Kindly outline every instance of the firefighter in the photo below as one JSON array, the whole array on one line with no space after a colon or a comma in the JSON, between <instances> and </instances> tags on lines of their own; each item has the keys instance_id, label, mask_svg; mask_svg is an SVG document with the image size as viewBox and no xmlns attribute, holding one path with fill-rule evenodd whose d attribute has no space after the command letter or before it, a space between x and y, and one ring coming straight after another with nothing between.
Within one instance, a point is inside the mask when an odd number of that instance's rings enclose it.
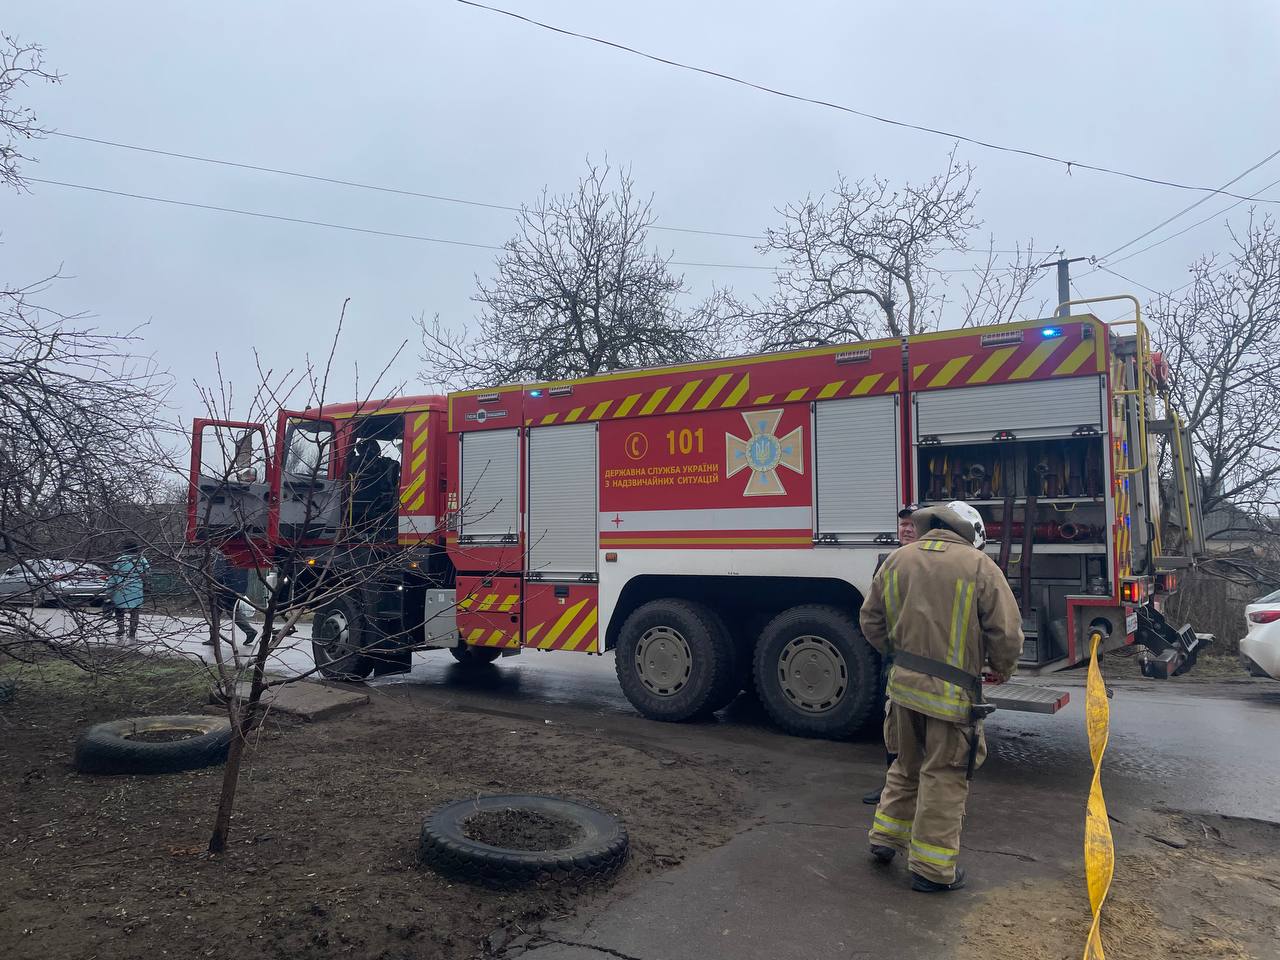
<instances>
[{"instance_id":1,"label":"firefighter","mask_svg":"<svg viewBox=\"0 0 1280 960\"><path fill-rule=\"evenodd\" d=\"M918 510L912 518L920 539L893 552L878 571L861 613L861 628L868 641L892 662L887 689L889 702L884 729L886 750L898 756L890 768L870 833L871 855L885 865L899 852L907 853L913 890L924 892L950 891L964 886L964 873L957 864L969 780L986 757L982 718L993 709L982 703L982 670L985 662L1000 681L1012 673L1022 648L1021 616L1007 580L983 550L986 532L978 511L962 501Z\"/></svg>"}]
</instances>

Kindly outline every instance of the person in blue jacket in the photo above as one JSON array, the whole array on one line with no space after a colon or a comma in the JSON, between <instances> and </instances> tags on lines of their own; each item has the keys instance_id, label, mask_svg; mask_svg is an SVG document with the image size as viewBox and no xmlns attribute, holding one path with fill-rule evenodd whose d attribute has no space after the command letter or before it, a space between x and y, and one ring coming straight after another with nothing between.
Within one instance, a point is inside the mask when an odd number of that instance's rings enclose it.
<instances>
[{"instance_id":1,"label":"person in blue jacket","mask_svg":"<svg viewBox=\"0 0 1280 960\"><path fill-rule=\"evenodd\" d=\"M116 622L116 639L123 639L125 634L125 614L129 615L129 639L136 639L140 613L144 595L144 577L149 571L150 563L142 554L136 541L128 540L121 545L121 554L112 566L108 587L111 592L110 599Z\"/></svg>"}]
</instances>

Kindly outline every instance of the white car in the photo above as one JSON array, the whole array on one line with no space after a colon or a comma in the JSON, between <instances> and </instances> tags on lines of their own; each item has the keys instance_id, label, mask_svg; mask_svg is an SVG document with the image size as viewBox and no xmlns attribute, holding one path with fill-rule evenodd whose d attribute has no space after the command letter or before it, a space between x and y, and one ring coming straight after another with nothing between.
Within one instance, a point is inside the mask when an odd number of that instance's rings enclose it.
<instances>
[{"instance_id":1,"label":"white car","mask_svg":"<svg viewBox=\"0 0 1280 960\"><path fill-rule=\"evenodd\" d=\"M46 559L33 559L11 566L0 574L0 603L33 604L57 603L64 604L101 602L105 595L108 581L108 572L95 564L71 561Z\"/></svg>"},{"instance_id":2,"label":"white car","mask_svg":"<svg viewBox=\"0 0 1280 960\"><path fill-rule=\"evenodd\" d=\"M1240 658L1242 666L1254 676L1264 676L1280 680L1280 591L1276 591L1249 604L1245 608L1248 633L1240 642Z\"/></svg>"}]
</instances>

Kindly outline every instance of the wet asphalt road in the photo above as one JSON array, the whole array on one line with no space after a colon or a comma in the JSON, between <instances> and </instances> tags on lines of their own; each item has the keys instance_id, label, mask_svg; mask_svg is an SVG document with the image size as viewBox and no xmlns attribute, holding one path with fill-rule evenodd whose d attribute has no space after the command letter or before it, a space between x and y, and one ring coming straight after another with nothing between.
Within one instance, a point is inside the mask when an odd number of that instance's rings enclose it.
<instances>
[{"instance_id":1,"label":"wet asphalt road","mask_svg":"<svg viewBox=\"0 0 1280 960\"><path fill-rule=\"evenodd\" d=\"M1157 806L1280 821L1280 792L1275 788L1277 760L1280 756L1280 683L1248 679L1216 681L1124 679L1123 674L1137 667L1123 663L1112 681L1111 736L1104 764L1104 784L1109 801L1146 808ZM500 660L492 669L476 673L458 669L446 652L417 655L412 673L375 680L375 685L413 688L422 692L445 691L467 706L522 714L543 706L572 722L633 722L660 737L669 726L640 720L617 686L612 656L528 653ZM1072 692L1072 702L1055 716L1000 712L987 724L990 756L980 776L988 784L1012 780L1024 785L1078 788L1092 776L1083 715L1083 673L1072 672L1047 681ZM717 739L783 741L753 698L742 696L713 722L683 729L712 747ZM820 744L816 749L838 753L844 760L851 751L874 766L881 764L882 748L873 737L851 744Z\"/></svg>"}]
</instances>

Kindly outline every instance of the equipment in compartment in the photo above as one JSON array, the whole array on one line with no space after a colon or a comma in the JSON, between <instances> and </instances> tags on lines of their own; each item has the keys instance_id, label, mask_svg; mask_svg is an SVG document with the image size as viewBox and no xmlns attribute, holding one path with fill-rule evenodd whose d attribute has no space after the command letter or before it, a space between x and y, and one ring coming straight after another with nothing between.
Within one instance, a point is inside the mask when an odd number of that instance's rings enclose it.
<instances>
[{"instance_id":1,"label":"equipment in compartment","mask_svg":"<svg viewBox=\"0 0 1280 960\"><path fill-rule=\"evenodd\" d=\"M1103 444L1098 436L1081 436L1066 439L1021 441L1011 440L975 444L922 446L919 455L920 487L929 501L965 500L969 502L1015 497L1035 496L1044 499L1097 499L1104 495Z\"/></svg>"}]
</instances>

